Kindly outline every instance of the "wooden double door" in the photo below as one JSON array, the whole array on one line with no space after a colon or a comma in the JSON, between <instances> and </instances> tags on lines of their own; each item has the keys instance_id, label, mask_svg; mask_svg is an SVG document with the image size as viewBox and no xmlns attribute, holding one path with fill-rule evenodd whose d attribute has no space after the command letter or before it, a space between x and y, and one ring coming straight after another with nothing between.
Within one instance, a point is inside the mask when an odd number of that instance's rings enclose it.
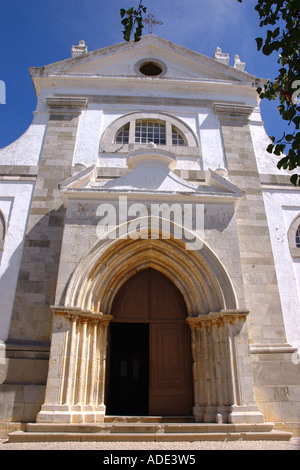
<instances>
[{"instance_id":1,"label":"wooden double door","mask_svg":"<svg viewBox=\"0 0 300 470\"><path fill-rule=\"evenodd\" d=\"M193 401L192 360L190 331L186 322L187 310L182 294L170 280L159 272L150 268L141 271L127 281L120 290L115 299L112 312L114 318L110 328L109 369L110 373L107 392L107 414L116 415L134 415L169 416L192 415Z\"/></svg>"}]
</instances>

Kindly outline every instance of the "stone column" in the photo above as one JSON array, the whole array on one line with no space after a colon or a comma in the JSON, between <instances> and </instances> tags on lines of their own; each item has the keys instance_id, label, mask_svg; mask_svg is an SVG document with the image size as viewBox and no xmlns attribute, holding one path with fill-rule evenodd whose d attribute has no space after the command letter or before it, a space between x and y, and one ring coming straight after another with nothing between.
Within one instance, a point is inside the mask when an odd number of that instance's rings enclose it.
<instances>
[{"instance_id":1,"label":"stone column","mask_svg":"<svg viewBox=\"0 0 300 470\"><path fill-rule=\"evenodd\" d=\"M100 422L104 420L105 410L104 398L107 339L108 325L113 317L74 308L53 307L54 315L52 340L45 402L37 418L37 422L52 423L77 423Z\"/></svg>"},{"instance_id":2,"label":"stone column","mask_svg":"<svg viewBox=\"0 0 300 470\"><path fill-rule=\"evenodd\" d=\"M194 410L195 422L242 423L250 423L263 422L263 415L259 412L254 399L252 374L247 330L245 322L248 312L237 310L221 310L220 312L196 317L189 317L187 321L191 327L192 339L194 394L195 405Z\"/></svg>"}]
</instances>

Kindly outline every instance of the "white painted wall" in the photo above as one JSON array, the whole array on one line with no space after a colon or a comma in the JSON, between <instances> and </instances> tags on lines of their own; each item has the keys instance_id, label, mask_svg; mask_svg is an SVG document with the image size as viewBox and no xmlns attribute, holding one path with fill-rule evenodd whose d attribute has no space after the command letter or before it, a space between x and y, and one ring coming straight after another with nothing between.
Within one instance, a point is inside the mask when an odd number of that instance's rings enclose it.
<instances>
[{"instance_id":1,"label":"white painted wall","mask_svg":"<svg viewBox=\"0 0 300 470\"><path fill-rule=\"evenodd\" d=\"M221 133L220 122L217 115L213 111L212 109L204 109L198 114L199 124L199 130L200 144L202 153L203 169L205 170L209 169L215 170L220 167L223 168L227 168L227 166Z\"/></svg>"},{"instance_id":2,"label":"white painted wall","mask_svg":"<svg viewBox=\"0 0 300 470\"><path fill-rule=\"evenodd\" d=\"M100 141L102 130L103 110L96 104L90 104L88 108L82 111L79 121L74 156L73 161L73 165L79 164L83 164L88 167L97 163Z\"/></svg>"},{"instance_id":3,"label":"white painted wall","mask_svg":"<svg viewBox=\"0 0 300 470\"><path fill-rule=\"evenodd\" d=\"M300 193L291 190L289 191L264 190L263 195L269 227L271 240L275 263L284 320L286 328L287 341L294 346L300 348L300 270L299 259L292 258L290 253L287 235L289 227L292 221L300 212Z\"/></svg>"},{"instance_id":4,"label":"white painted wall","mask_svg":"<svg viewBox=\"0 0 300 470\"><path fill-rule=\"evenodd\" d=\"M15 165L34 166L38 165L42 148L45 131L49 117L49 113L36 113L32 122L32 123L22 136L14 142L0 150L0 165Z\"/></svg>"},{"instance_id":5,"label":"white painted wall","mask_svg":"<svg viewBox=\"0 0 300 470\"><path fill-rule=\"evenodd\" d=\"M272 141L267 134L261 117L260 108L256 107L252 113L250 119L249 126L253 144L254 151L257 163L259 174L277 174L279 175L290 174L290 172L278 169L277 164L281 157L277 157L274 155L267 152L266 149Z\"/></svg>"},{"instance_id":6,"label":"white painted wall","mask_svg":"<svg viewBox=\"0 0 300 470\"><path fill-rule=\"evenodd\" d=\"M80 116L73 161L73 165L82 164L89 166L96 164L100 167L112 167L127 168L126 156L117 153L111 154L107 153L103 154L99 153L100 142L104 131L116 120L125 115L136 111L135 107L127 106L121 109L119 105L107 108L98 104L92 103L84 110ZM174 109L169 107L164 107L159 111L170 114L178 118L191 128L200 143L200 157L178 157L176 169L206 170L209 168L214 170L219 167L226 168L226 163L223 146L219 121L212 109L205 108L195 111L188 108L174 111ZM150 112L155 110L155 106L143 106L143 112Z\"/></svg>"}]
</instances>

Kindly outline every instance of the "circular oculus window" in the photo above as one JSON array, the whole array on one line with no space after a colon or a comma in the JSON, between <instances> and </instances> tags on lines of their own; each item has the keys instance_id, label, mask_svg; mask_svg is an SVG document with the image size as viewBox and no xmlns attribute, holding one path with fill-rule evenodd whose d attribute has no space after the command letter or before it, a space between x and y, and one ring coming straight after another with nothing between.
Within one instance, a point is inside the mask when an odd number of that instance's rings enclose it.
<instances>
[{"instance_id":1,"label":"circular oculus window","mask_svg":"<svg viewBox=\"0 0 300 470\"><path fill-rule=\"evenodd\" d=\"M162 63L162 62L150 59L143 60L138 62L135 67L136 72L137 72L141 75L147 77L157 77L165 74L167 70L166 66Z\"/></svg>"},{"instance_id":2,"label":"circular oculus window","mask_svg":"<svg viewBox=\"0 0 300 470\"><path fill-rule=\"evenodd\" d=\"M144 64L139 68L139 69L142 74L146 76L157 76L161 74L162 72L162 68L158 65L153 62L148 62Z\"/></svg>"}]
</instances>

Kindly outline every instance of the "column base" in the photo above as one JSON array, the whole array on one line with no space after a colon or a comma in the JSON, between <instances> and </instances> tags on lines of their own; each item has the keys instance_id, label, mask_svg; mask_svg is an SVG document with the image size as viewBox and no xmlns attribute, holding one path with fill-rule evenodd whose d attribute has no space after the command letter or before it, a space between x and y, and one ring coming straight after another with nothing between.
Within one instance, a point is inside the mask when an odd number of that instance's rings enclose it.
<instances>
[{"instance_id":1,"label":"column base","mask_svg":"<svg viewBox=\"0 0 300 470\"><path fill-rule=\"evenodd\" d=\"M95 405L43 405L41 410L38 414L36 420L37 423L58 423L62 424L79 423L99 423L104 422L105 412L106 414L106 409L105 405L93 406Z\"/></svg>"},{"instance_id":2,"label":"column base","mask_svg":"<svg viewBox=\"0 0 300 470\"><path fill-rule=\"evenodd\" d=\"M203 406L195 405L193 411L193 413L195 418L195 422L202 423L220 423L218 424L227 423L233 424L240 423L264 423L264 417L262 413L258 409L257 405L244 405L240 406L236 405L228 406L218 406L214 405L208 406Z\"/></svg>"},{"instance_id":3,"label":"column base","mask_svg":"<svg viewBox=\"0 0 300 470\"><path fill-rule=\"evenodd\" d=\"M233 424L240 423L264 423L264 417L262 413L258 409L257 405L245 405L237 406L239 405L234 405L230 407L230 412L228 418L228 422Z\"/></svg>"},{"instance_id":4,"label":"column base","mask_svg":"<svg viewBox=\"0 0 300 470\"><path fill-rule=\"evenodd\" d=\"M196 405L193 409L193 414L195 418L195 422L202 423L228 423L228 417L230 410L228 406L215 406L217 405L204 406Z\"/></svg>"}]
</instances>

